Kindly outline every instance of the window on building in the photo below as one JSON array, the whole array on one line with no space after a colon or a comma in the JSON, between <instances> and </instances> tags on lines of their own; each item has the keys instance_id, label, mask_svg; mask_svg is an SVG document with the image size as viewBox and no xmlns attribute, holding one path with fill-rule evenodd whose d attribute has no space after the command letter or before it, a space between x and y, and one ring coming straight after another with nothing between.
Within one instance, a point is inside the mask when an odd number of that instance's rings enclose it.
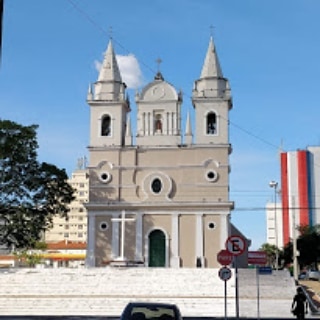
<instances>
[{"instance_id":1,"label":"window on building","mask_svg":"<svg viewBox=\"0 0 320 320\"><path fill-rule=\"evenodd\" d=\"M81 230L83 229L83 225L78 225L78 229Z\"/></svg>"},{"instance_id":2,"label":"window on building","mask_svg":"<svg viewBox=\"0 0 320 320\"><path fill-rule=\"evenodd\" d=\"M105 115L102 120L101 131L101 135L104 136L110 136L111 134L111 119L109 115Z\"/></svg>"},{"instance_id":3,"label":"window on building","mask_svg":"<svg viewBox=\"0 0 320 320\"><path fill-rule=\"evenodd\" d=\"M217 130L216 114L214 112L210 112L207 116L207 134L211 135L216 134Z\"/></svg>"},{"instance_id":4,"label":"window on building","mask_svg":"<svg viewBox=\"0 0 320 320\"><path fill-rule=\"evenodd\" d=\"M155 132L158 133L162 133L162 119L161 115L156 115L155 124Z\"/></svg>"},{"instance_id":5,"label":"window on building","mask_svg":"<svg viewBox=\"0 0 320 320\"><path fill-rule=\"evenodd\" d=\"M153 192L157 194L161 192L162 187L162 183L160 179L159 178L155 178L151 183L151 188Z\"/></svg>"}]
</instances>

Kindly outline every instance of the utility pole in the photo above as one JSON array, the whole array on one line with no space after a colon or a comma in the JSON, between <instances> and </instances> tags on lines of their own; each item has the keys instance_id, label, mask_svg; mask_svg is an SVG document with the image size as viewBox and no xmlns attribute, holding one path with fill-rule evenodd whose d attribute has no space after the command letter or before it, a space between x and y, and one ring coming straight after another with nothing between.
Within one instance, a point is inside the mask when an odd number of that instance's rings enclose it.
<instances>
[{"instance_id":1,"label":"utility pole","mask_svg":"<svg viewBox=\"0 0 320 320\"><path fill-rule=\"evenodd\" d=\"M292 198L291 214L292 222L292 230L293 248L293 275L295 280L298 280L298 262L297 258L298 256L297 245L296 226L296 221L295 203L295 199L293 195Z\"/></svg>"},{"instance_id":2,"label":"utility pole","mask_svg":"<svg viewBox=\"0 0 320 320\"><path fill-rule=\"evenodd\" d=\"M277 192L278 182L274 181L270 181L269 186L272 188L274 188L274 220L275 234L276 250L276 254L275 269L278 270L279 251L278 248L278 232L277 213Z\"/></svg>"}]
</instances>

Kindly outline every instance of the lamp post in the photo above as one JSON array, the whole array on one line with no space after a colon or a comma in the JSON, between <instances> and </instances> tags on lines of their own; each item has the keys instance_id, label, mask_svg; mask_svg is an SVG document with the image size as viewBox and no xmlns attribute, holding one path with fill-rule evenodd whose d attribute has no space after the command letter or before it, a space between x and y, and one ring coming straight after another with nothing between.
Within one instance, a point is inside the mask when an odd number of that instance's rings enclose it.
<instances>
[{"instance_id":1,"label":"lamp post","mask_svg":"<svg viewBox=\"0 0 320 320\"><path fill-rule=\"evenodd\" d=\"M274 221L275 233L276 251L276 262L275 267L277 271L278 269L278 254L279 256L278 247L278 235L277 218L277 192L278 182L274 181L270 181L269 186L272 188L274 188Z\"/></svg>"}]
</instances>

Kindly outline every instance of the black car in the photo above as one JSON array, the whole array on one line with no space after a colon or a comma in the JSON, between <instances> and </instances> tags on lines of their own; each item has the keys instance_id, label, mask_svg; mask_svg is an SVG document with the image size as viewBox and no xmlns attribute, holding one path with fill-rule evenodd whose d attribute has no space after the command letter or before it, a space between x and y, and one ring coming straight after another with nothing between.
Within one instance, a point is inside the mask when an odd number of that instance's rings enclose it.
<instances>
[{"instance_id":1,"label":"black car","mask_svg":"<svg viewBox=\"0 0 320 320\"><path fill-rule=\"evenodd\" d=\"M162 303L142 302L130 302L124 309L121 315L120 320L182 320L181 312L177 306L173 304Z\"/></svg>"}]
</instances>

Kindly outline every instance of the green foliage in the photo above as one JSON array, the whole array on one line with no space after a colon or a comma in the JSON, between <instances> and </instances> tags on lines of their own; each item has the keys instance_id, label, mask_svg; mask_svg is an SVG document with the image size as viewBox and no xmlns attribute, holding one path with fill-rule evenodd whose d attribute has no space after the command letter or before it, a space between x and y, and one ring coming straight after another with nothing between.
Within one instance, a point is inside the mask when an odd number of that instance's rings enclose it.
<instances>
[{"instance_id":1,"label":"green foliage","mask_svg":"<svg viewBox=\"0 0 320 320\"><path fill-rule=\"evenodd\" d=\"M37 250L41 250L43 251L47 249L47 244L46 242L38 241L37 241L34 246L34 249Z\"/></svg>"},{"instance_id":2,"label":"green foliage","mask_svg":"<svg viewBox=\"0 0 320 320\"><path fill-rule=\"evenodd\" d=\"M20 263L29 267L35 267L35 265L41 263L42 261L42 259L40 255L36 253L32 252L29 252L25 250L22 251L14 253Z\"/></svg>"},{"instance_id":3,"label":"green foliage","mask_svg":"<svg viewBox=\"0 0 320 320\"><path fill-rule=\"evenodd\" d=\"M283 250L283 256L284 264L288 266L289 265L293 262L293 246L292 242L290 242L286 244Z\"/></svg>"},{"instance_id":4,"label":"green foliage","mask_svg":"<svg viewBox=\"0 0 320 320\"><path fill-rule=\"evenodd\" d=\"M301 235L297 239L297 250L299 251L298 260L299 266L300 264L300 269L307 267L314 269L318 269L318 264L320 260L320 225L314 226L300 226L297 228ZM284 248L284 257L286 265L293 262L293 244L291 240Z\"/></svg>"},{"instance_id":5,"label":"green foliage","mask_svg":"<svg viewBox=\"0 0 320 320\"><path fill-rule=\"evenodd\" d=\"M53 216L58 214L66 218L69 210L67 205L73 200L73 189L66 181L68 177L65 171L51 164L45 163L39 163L37 159L37 151L38 145L36 135L37 125L25 126L6 120L0 120L0 187L1 191L0 196L0 244L4 244L10 247L21 248L33 248L40 239L43 232L52 226L52 222Z\"/></svg>"},{"instance_id":6,"label":"green foliage","mask_svg":"<svg viewBox=\"0 0 320 320\"><path fill-rule=\"evenodd\" d=\"M297 248L300 253L298 259L300 265L304 267L305 266L309 266L315 269L318 269L318 262L320 259L320 225L314 226L299 226L300 235L297 241Z\"/></svg>"},{"instance_id":7,"label":"green foliage","mask_svg":"<svg viewBox=\"0 0 320 320\"><path fill-rule=\"evenodd\" d=\"M277 246L269 244L270 243L265 243L263 244L262 244L259 250L266 252L267 256L267 265L270 266L274 267L276 266L276 262L277 252L278 250L278 264L279 266L279 261L282 253Z\"/></svg>"}]
</instances>

